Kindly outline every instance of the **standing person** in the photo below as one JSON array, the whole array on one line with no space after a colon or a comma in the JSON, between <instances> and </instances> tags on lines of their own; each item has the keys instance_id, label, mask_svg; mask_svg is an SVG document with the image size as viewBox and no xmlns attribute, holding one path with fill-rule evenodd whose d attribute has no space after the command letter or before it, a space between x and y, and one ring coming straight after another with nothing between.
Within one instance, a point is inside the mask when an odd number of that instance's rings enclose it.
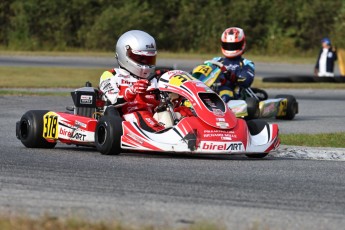
<instances>
[{"instance_id":1,"label":"standing person","mask_svg":"<svg viewBox=\"0 0 345 230\"><path fill-rule=\"evenodd\" d=\"M143 129L154 132L164 129L164 126L157 122L153 117L154 108L160 104L155 94L151 93L153 89L157 88L157 80L155 78L149 82L147 78L155 72L156 57L157 53L155 40L152 36L145 32L137 30L132 30L121 35L116 44L115 55L120 68L115 68L104 72L101 77L99 87L108 106L121 107L121 113L125 120L134 121Z\"/></svg>"},{"instance_id":2,"label":"standing person","mask_svg":"<svg viewBox=\"0 0 345 230\"><path fill-rule=\"evenodd\" d=\"M225 57L217 57L213 58L214 61L221 62L224 66L226 68L226 72L221 77L221 86L217 88L217 92L224 101L227 102L231 99L236 99L237 96L235 90L237 86L244 88L250 87L254 79L255 75L255 66L253 62L249 60L242 57L246 47L246 38L243 29L236 27L230 27L223 32L221 36L221 50L224 56Z\"/></svg>"},{"instance_id":3,"label":"standing person","mask_svg":"<svg viewBox=\"0 0 345 230\"><path fill-rule=\"evenodd\" d=\"M337 59L336 48L332 47L331 42L329 38L323 38L321 41L322 46L319 53L315 67L314 72L316 76L323 77L334 77L334 63Z\"/></svg>"}]
</instances>

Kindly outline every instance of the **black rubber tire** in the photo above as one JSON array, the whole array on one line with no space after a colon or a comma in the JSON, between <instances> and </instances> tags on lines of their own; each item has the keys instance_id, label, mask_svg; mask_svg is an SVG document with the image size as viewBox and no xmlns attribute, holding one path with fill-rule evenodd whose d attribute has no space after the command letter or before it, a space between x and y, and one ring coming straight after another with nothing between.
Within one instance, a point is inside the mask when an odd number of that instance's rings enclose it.
<instances>
[{"instance_id":1,"label":"black rubber tire","mask_svg":"<svg viewBox=\"0 0 345 230\"><path fill-rule=\"evenodd\" d=\"M252 120L248 121L247 120L247 124L250 134L252 135L256 135L260 133L268 124L266 121L257 119ZM267 153L256 153L254 154L247 154L245 155L249 158L255 158L257 159L266 157L269 154Z\"/></svg>"},{"instance_id":2,"label":"black rubber tire","mask_svg":"<svg viewBox=\"0 0 345 230\"><path fill-rule=\"evenodd\" d=\"M345 83L345 76L338 76L334 78L335 82L340 83Z\"/></svg>"},{"instance_id":3,"label":"black rubber tire","mask_svg":"<svg viewBox=\"0 0 345 230\"><path fill-rule=\"evenodd\" d=\"M290 78L292 82L299 83L307 83L314 82L314 80L313 76L291 76Z\"/></svg>"},{"instance_id":4,"label":"black rubber tire","mask_svg":"<svg viewBox=\"0 0 345 230\"><path fill-rule=\"evenodd\" d=\"M294 96L290 95L280 94L282 95L278 95L274 98L286 98L287 100L287 111L285 116L276 116L276 119L289 120L293 120L295 116L298 112L298 104L296 98Z\"/></svg>"},{"instance_id":5,"label":"black rubber tire","mask_svg":"<svg viewBox=\"0 0 345 230\"><path fill-rule=\"evenodd\" d=\"M245 99L247 106L247 110L248 116L244 118L247 120L255 119L259 118L260 115L259 102L254 98L249 97Z\"/></svg>"},{"instance_id":6,"label":"black rubber tire","mask_svg":"<svg viewBox=\"0 0 345 230\"><path fill-rule=\"evenodd\" d=\"M332 83L336 82L335 81L335 78L333 77L315 77L313 78L315 82Z\"/></svg>"},{"instance_id":7,"label":"black rubber tire","mask_svg":"<svg viewBox=\"0 0 345 230\"><path fill-rule=\"evenodd\" d=\"M252 90L256 95L259 99L260 101L267 100L268 98L268 94L265 90L257 88L251 88Z\"/></svg>"},{"instance_id":8,"label":"black rubber tire","mask_svg":"<svg viewBox=\"0 0 345 230\"><path fill-rule=\"evenodd\" d=\"M45 139L43 137L43 115L50 111L46 110L30 110L25 113L21 118L18 125L18 140L19 138L25 147L30 148L54 148L56 144L56 142L49 142Z\"/></svg>"},{"instance_id":9,"label":"black rubber tire","mask_svg":"<svg viewBox=\"0 0 345 230\"><path fill-rule=\"evenodd\" d=\"M273 82L282 83L291 82L293 81L289 78L291 77L266 77L261 81L266 82Z\"/></svg>"},{"instance_id":10,"label":"black rubber tire","mask_svg":"<svg viewBox=\"0 0 345 230\"><path fill-rule=\"evenodd\" d=\"M95 134L95 144L97 149L101 154L108 155L119 155L121 152L121 137L123 133L122 126L122 121L121 117L117 116L105 116L101 117L97 124Z\"/></svg>"}]
</instances>

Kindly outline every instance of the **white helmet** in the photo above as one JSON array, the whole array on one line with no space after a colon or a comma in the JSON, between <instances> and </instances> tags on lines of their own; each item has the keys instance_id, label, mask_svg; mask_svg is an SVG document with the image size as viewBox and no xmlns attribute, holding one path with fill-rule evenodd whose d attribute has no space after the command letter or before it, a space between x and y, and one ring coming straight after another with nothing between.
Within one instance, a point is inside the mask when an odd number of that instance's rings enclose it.
<instances>
[{"instance_id":1,"label":"white helmet","mask_svg":"<svg viewBox=\"0 0 345 230\"><path fill-rule=\"evenodd\" d=\"M147 33L142 31L136 30L132 30L123 34L118 40L116 46L116 57L120 66L135 75L141 78L146 78L152 74L155 70L156 58L157 53L155 39Z\"/></svg>"}]
</instances>

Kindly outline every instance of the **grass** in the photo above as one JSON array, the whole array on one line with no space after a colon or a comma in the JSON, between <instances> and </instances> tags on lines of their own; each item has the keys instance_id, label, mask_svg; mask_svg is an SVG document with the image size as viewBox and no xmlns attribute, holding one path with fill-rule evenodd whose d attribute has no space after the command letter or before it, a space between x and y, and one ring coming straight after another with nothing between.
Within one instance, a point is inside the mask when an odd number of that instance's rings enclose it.
<instances>
[{"instance_id":1,"label":"grass","mask_svg":"<svg viewBox=\"0 0 345 230\"><path fill-rule=\"evenodd\" d=\"M84 85L86 81L90 81L94 86L98 86L100 75L106 70L103 68L73 68L51 67L15 67L0 66L0 88L78 88ZM327 83L270 83L262 82L262 78L257 77L253 83L253 87L264 88L264 89L271 88L283 88L287 89L291 88L328 89L345 89L345 84ZM15 93L5 89L0 91L0 94L13 94ZM25 95L32 95L29 91Z\"/></svg>"},{"instance_id":2,"label":"grass","mask_svg":"<svg viewBox=\"0 0 345 230\"><path fill-rule=\"evenodd\" d=\"M263 82L261 77L256 77L253 82L252 87L254 87L266 89L272 88L287 89L345 89L345 84L343 83L324 83L320 82L314 83L277 83Z\"/></svg>"},{"instance_id":3,"label":"grass","mask_svg":"<svg viewBox=\"0 0 345 230\"><path fill-rule=\"evenodd\" d=\"M90 81L94 86L97 86L99 82L99 78L105 69L97 68L72 68L50 67L10 67L0 66L0 87L3 88L78 88L84 85L86 81Z\"/></svg>"},{"instance_id":4,"label":"grass","mask_svg":"<svg viewBox=\"0 0 345 230\"><path fill-rule=\"evenodd\" d=\"M282 144L287 145L303 146L318 147L330 147L341 148L345 148L345 133L341 132L339 133L333 133L311 134L280 134L281 142Z\"/></svg>"},{"instance_id":5,"label":"grass","mask_svg":"<svg viewBox=\"0 0 345 230\"><path fill-rule=\"evenodd\" d=\"M74 218L64 219L54 217L46 216L37 219L25 217L8 217L0 216L0 229L3 230L143 230L174 229L169 227L137 226L133 226L125 225L115 221L111 222L98 221L94 222ZM206 222L202 222L194 224L187 227L179 228L173 228L180 230L218 230L225 229L224 227Z\"/></svg>"}]
</instances>

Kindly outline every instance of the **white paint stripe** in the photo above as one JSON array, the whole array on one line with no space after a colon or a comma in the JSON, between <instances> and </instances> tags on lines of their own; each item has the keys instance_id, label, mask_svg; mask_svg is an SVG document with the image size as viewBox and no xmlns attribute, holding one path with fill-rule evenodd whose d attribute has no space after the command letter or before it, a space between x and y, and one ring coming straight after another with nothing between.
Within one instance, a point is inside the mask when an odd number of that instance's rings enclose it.
<instances>
[{"instance_id":1,"label":"white paint stripe","mask_svg":"<svg viewBox=\"0 0 345 230\"><path fill-rule=\"evenodd\" d=\"M272 156L277 157L282 157L300 159L304 159L325 160L330 160L345 161L345 148L341 148L321 147L315 147L295 146L281 145L279 149L271 153Z\"/></svg>"}]
</instances>

